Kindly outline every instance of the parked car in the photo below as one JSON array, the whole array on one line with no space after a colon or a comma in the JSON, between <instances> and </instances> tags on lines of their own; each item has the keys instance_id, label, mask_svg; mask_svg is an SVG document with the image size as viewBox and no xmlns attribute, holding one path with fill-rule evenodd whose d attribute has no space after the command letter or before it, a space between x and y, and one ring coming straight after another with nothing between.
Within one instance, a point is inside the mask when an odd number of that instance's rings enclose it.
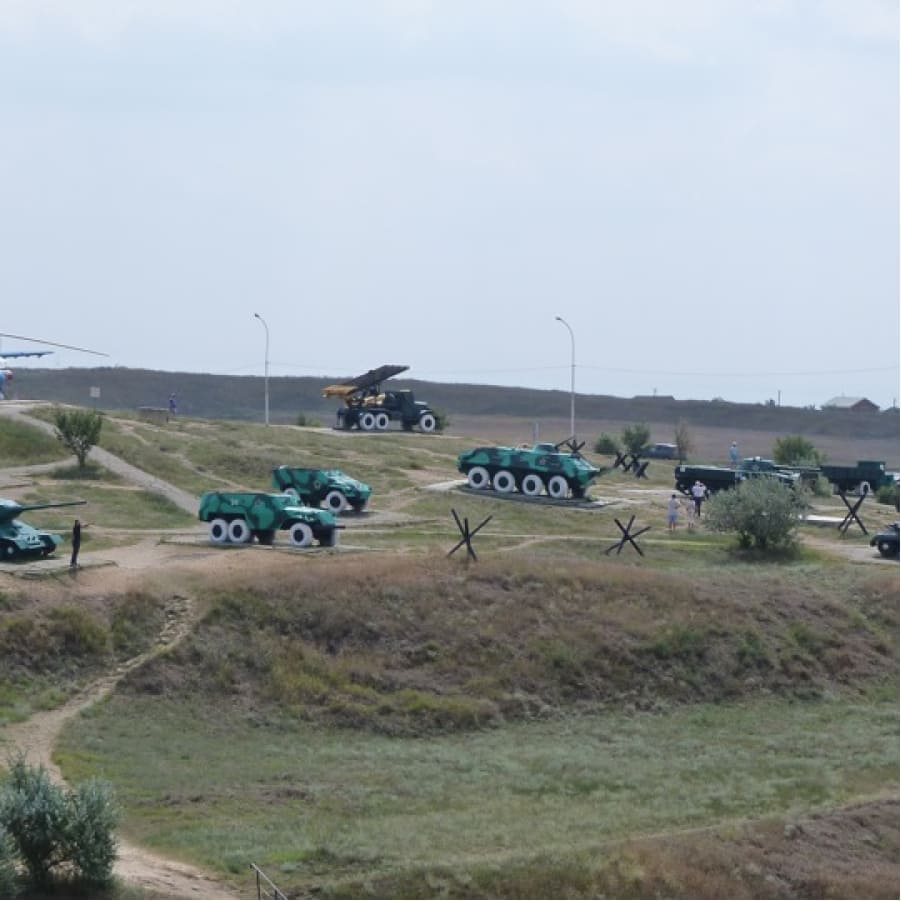
<instances>
[{"instance_id":1,"label":"parked car","mask_svg":"<svg viewBox=\"0 0 901 901\"><path fill-rule=\"evenodd\" d=\"M679 455L677 445L666 443L655 443L644 448L641 453L641 456L651 459L678 459Z\"/></svg>"},{"instance_id":2,"label":"parked car","mask_svg":"<svg viewBox=\"0 0 901 901\"><path fill-rule=\"evenodd\" d=\"M881 555L887 558L899 558L899 522L894 522L885 531L878 533L871 538L870 545L876 547Z\"/></svg>"}]
</instances>

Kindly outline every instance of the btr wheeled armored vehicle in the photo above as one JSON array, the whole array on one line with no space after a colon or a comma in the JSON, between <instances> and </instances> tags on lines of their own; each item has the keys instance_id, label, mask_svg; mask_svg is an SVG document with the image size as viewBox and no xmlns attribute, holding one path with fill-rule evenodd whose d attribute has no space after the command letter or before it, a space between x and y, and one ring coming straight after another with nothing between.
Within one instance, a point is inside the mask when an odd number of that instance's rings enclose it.
<instances>
[{"instance_id":1,"label":"btr wheeled armored vehicle","mask_svg":"<svg viewBox=\"0 0 901 901\"><path fill-rule=\"evenodd\" d=\"M339 470L327 470L308 468L290 467L282 465L272 471L272 481L275 488L308 506L315 507L323 506L336 515L350 508L355 512L362 512L367 506L372 491L369 485L352 478Z\"/></svg>"},{"instance_id":2,"label":"btr wheeled armored vehicle","mask_svg":"<svg viewBox=\"0 0 901 901\"><path fill-rule=\"evenodd\" d=\"M325 387L322 392L323 397L338 397L344 401L345 406L337 411L336 429L346 430L357 428L363 431L385 431L391 421L398 421L406 432L416 428L424 432L434 432L438 427L438 416L423 402L417 401L410 390L402 389L381 391L381 382L407 370L408 366L386 364L347 381Z\"/></svg>"},{"instance_id":3,"label":"btr wheeled armored vehicle","mask_svg":"<svg viewBox=\"0 0 901 901\"><path fill-rule=\"evenodd\" d=\"M9 561L30 557L47 556L53 553L62 541L60 536L51 532L37 529L17 518L21 513L36 510L60 507L83 505L86 501L63 502L25 505L6 499L0 499L0 560Z\"/></svg>"},{"instance_id":4,"label":"btr wheeled armored vehicle","mask_svg":"<svg viewBox=\"0 0 901 901\"><path fill-rule=\"evenodd\" d=\"M337 545L339 527L333 514L325 510L301 505L288 495L251 492L207 492L202 496L198 516L200 520L209 523L209 538L212 543L220 545L230 544L245 545L251 543L255 537L260 544L272 545L277 531L287 531L292 545L299 548L309 547L315 539L321 546L329 547Z\"/></svg>"},{"instance_id":5,"label":"btr wheeled armored vehicle","mask_svg":"<svg viewBox=\"0 0 901 901\"><path fill-rule=\"evenodd\" d=\"M561 452L561 445L542 443L529 448L495 447L480 447L462 454L458 458L457 469L466 475L470 487L479 490L491 488L504 495L517 490L528 496L538 496L545 492L554 499L583 498L590 483L601 473L601 469L592 465L576 451Z\"/></svg>"}]
</instances>

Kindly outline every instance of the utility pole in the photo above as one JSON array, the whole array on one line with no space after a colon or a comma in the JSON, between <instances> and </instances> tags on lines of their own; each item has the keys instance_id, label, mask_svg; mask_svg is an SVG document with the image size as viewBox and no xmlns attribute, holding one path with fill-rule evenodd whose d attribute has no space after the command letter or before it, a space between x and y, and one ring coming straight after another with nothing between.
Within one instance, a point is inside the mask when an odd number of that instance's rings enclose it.
<instances>
[{"instance_id":1,"label":"utility pole","mask_svg":"<svg viewBox=\"0 0 901 901\"><path fill-rule=\"evenodd\" d=\"M570 433L574 442L576 438L575 428L575 342L573 330L567 321L560 316L556 316L555 319L560 322L566 327L570 334L571 342L571 398Z\"/></svg>"},{"instance_id":2,"label":"utility pole","mask_svg":"<svg viewBox=\"0 0 901 901\"><path fill-rule=\"evenodd\" d=\"M257 313L253 313L254 317L258 319L262 324L265 330L265 347L264 370L264 394L265 416L265 423L268 427L270 423L269 404L269 331L268 326L264 319Z\"/></svg>"}]
</instances>

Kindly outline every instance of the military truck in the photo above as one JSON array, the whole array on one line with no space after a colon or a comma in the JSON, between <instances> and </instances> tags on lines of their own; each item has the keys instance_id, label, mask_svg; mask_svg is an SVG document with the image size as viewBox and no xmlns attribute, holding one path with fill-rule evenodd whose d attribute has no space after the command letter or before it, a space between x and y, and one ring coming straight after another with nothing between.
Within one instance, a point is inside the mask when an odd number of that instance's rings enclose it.
<instances>
[{"instance_id":1,"label":"military truck","mask_svg":"<svg viewBox=\"0 0 901 901\"><path fill-rule=\"evenodd\" d=\"M886 471L885 463L881 461L859 461L854 465L823 465L819 468L821 473L839 492L848 492L855 491L859 494L868 494L872 491L877 491L880 487L893 484L895 478L893 474Z\"/></svg>"},{"instance_id":2,"label":"military truck","mask_svg":"<svg viewBox=\"0 0 901 901\"><path fill-rule=\"evenodd\" d=\"M772 478L789 487L796 487L800 482L800 474L779 469L771 470L765 468L733 469L724 467L680 464L674 468L675 489L688 496L691 496L691 487L699 480L712 495L718 491L732 488L748 479L757 477Z\"/></svg>"},{"instance_id":3,"label":"military truck","mask_svg":"<svg viewBox=\"0 0 901 901\"><path fill-rule=\"evenodd\" d=\"M345 406L337 411L335 428L342 430L358 429L369 432L386 430L392 421L399 422L406 432L416 428L427 433L434 432L438 426L438 418L426 403L416 400L412 391L404 389L382 391L381 382L409 369L408 366L386 364L347 381L324 387L322 397L337 397L343 400Z\"/></svg>"},{"instance_id":4,"label":"military truck","mask_svg":"<svg viewBox=\"0 0 901 901\"><path fill-rule=\"evenodd\" d=\"M321 546L330 547L337 545L339 527L333 514L325 510L301 505L288 495L251 492L207 492L202 496L198 514L199 519L209 524L209 539L214 544L248 545L256 538L261 545L272 545L277 531L287 531L292 545L299 548L309 547L315 539Z\"/></svg>"},{"instance_id":5,"label":"military truck","mask_svg":"<svg viewBox=\"0 0 901 901\"><path fill-rule=\"evenodd\" d=\"M22 512L69 506L84 505L86 501L61 502L25 505L6 499L0 499L0 560L9 561L31 557L50 556L62 542L62 538L57 534L36 528L17 518Z\"/></svg>"},{"instance_id":6,"label":"military truck","mask_svg":"<svg viewBox=\"0 0 901 901\"><path fill-rule=\"evenodd\" d=\"M466 475L468 484L472 489L483 490L491 488L501 494L508 494L517 490L528 496L535 497L545 493L554 499L584 498L589 485L603 471L588 462L577 451L561 452L561 444L540 443L530 448L494 447L479 447L458 456L457 469Z\"/></svg>"},{"instance_id":7,"label":"military truck","mask_svg":"<svg viewBox=\"0 0 901 901\"><path fill-rule=\"evenodd\" d=\"M282 465L272 471L272 481L275 488L308 506L317 507L323 506L336 515L351 508L354 512L361 512L367 508L372 489L369 485L352 478L339 470L326 470L310 468L290 467Z\"/></svg>"}]
</instances>

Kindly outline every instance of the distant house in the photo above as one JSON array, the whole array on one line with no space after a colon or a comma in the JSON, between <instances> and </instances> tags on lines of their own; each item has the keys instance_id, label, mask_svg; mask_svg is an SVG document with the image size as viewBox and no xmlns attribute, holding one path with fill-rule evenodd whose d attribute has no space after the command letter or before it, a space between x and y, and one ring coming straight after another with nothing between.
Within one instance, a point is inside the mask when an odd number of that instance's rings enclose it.
<instances>
[{"instance_id":1,"label":"distant house","mask_svg":"<svg viewBox=\"0 0 901 901\"><path fill-rule=\"evenodd\" d=\"M879 408L877 404L864 397L856 397L840 396L831 399L822 405L822 409L837 409L868 412L878 412Z\"/></svg>"}]
</instances>

